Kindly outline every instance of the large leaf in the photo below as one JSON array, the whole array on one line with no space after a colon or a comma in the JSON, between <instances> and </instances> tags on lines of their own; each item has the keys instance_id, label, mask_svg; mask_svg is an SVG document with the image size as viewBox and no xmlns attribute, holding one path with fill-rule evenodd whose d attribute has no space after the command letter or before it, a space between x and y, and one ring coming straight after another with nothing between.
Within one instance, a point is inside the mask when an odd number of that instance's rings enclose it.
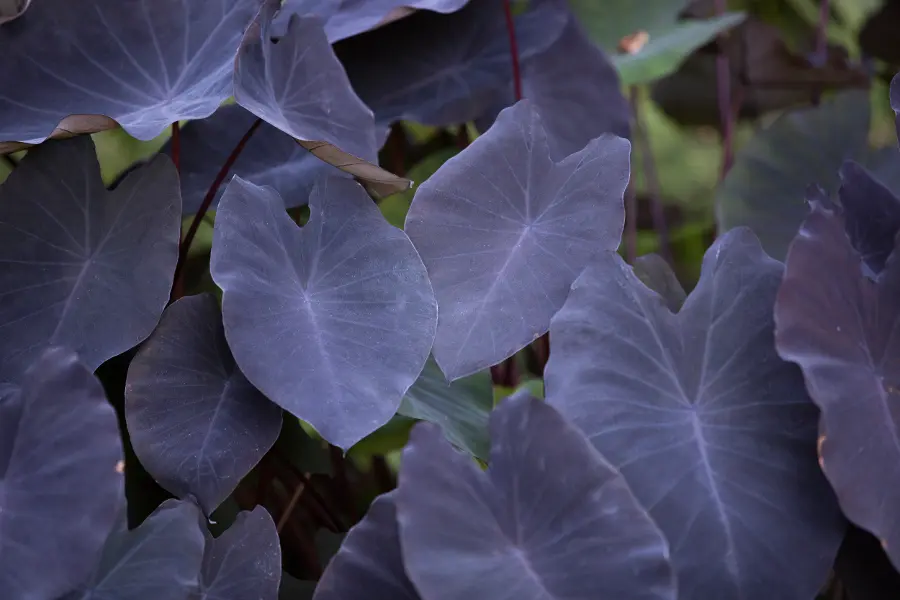
<instances>
[{"instance_id":1,"label":"large leaf","mask_svg":"<svg viewBox=\"0 0 900 600\"><path fill-rule=\"evenodd\" d=\"M846 158L861 159L867 152L867 141L870 113L868 92L854 90L841 93L822 102L819 106L786 113L756 135L738 152L735 162L717 192L717 218L719 227L725 230L740 226L748 226L755 231L768 255L782 260L807 211L804 200L806 188L811 184L818 184L829 194L835 193L839 185L838 171Z\"/></svg>"},{"instance_id":2,"label":"large leaf","mask_svg":"<svg viewBox=\"0 0 900 600\"><path fill-rule=\"evenodd\" d=\"M687 0L644 0L637 4L630 0L608 0L602 3L591 0L569 0L572 9L582 22L593 40L607 53L616 53L623 38L641 32L647 33L647 43L636 52L622 54L613 58L624 84L635 84L650 81L666 75L675 70L690 53L710 41L718 34L740 23L745 16L741 13L729 13L709 19L678 19L687 4Z\"/></svg>"},{"instance_id":3,"label":"large leaf","mask_svg":"<svg viewBox=\"0 0 900 600\"><path fill-rule=\"evenodd\" d=\"M241 511L232 525L216 539L207 533L201 573L201 593L198 600L277 600L281 575L281 553L278 534L274 521L264 507L258 506L251 511Z\"/></svg>"},{"instance_id":4,"label":"large leaf","mask_svg":"<svg viewBox=\"0 0 900 600\"><path fill-rule=\"evenodd\" d=\"M0 0L0 24L13 20L21 16L29 6L31 0Z\"/></svg>"},{"instance_id":5,"label":"large leaf","mask_svg":"<svg viewBox=\"0 0 900 600\"><path fill-rule=\"evenodd\" d=\"M600 452L619 468L641 504L646 507L669 541L678 578L680 599L813 598L826 579L845 530L832 494L815 461L817 409L805 393L803 380L796 366L779 359L774 346L772 309L783 269L781 264L765 255L753 234L743 227L719 238L705 256L700 282L677 313L671 313L662 297L645 287L616 253L606 253L588 267L574 284L570 296L551 324L552 351L545 372L547 400L583 430Z\"/></svg>"},{"instance_id":6,"label":"large leaf","mask_svg":"<svg viewBox=\"0 0 900 600\"><path fill-rule=\"evenodd\" d=\"M123 504L123 478L115 469L123 454L115 413L107 401L99 381L67 350L54 348L46 350L27 372L20 388L6 387L0 390L0 597L19 600L41 600L55 598L76 586L88 576L106 537L113 527L118 508Z\"/></svg>"},{"instance_id":7,"label":"large leaf","mask_svg":"<svg viewBox=\"0 0 900 600\"><path fill-rule=\"evenodd\" d=\"M388 421L424 366L434 338L438 308L423 264L406 234L387 223L360 185L345 178L326 178L317 184L310 199L310 218L306 226L299 230L284 210L281 198L270 188L257 187L236 177L225 192L217 215L211 261L212 276L223 292L223 308L226 337L238 364L251 383L282 407L315 427L330 442L346 449Z\"/></svg>"},{"instance_id":8,"label":"large leaf","mask_svg":"<svg viewBox=\"0 0 900 600\"><path fill-rule=\"evenodd\" d=\"M479 0L454 13L447 15L430 12L421 12L371 32L346 40L335 48L346 69L355 90L373 111L377 122L383 124L406 119L436 127L464 123L481 116L500 102L510 103L508 88L512 78L512 62L502 0ZM567 20L567 13L556 0L542 0L514 20L520 61L526 61L549 46L560 34Z\"/></svg>"},{"instance_id":9,"label":"large leaf","mask_svg":"<svg viewBox=\"0 0 900 600\"><path fill-rule=\"evenodd\" d=\"M313 600L419 600L419 596L409 579L404 568L397 525L395 500L397 491L377 497L370 506L365 517L349 531L337 553L330 561L316 588Z\"/></svg>"},{"instance_id":10,"label":"large leaf","mask_svg":"<svg viewBox=\"0 0 900 600\"><path fill-rule=\"evenodd\" d=\"M896 411L900 382L900 339L894 334L900 326L900 254L895 249L876 282L865 275L863 258L852 245L841 214L817 202L791 246L776 306L776 339L780 356L801 365L809 392L822 411L819 451L822 468L835 490L846 517L877 536L895 565L900 567L900 441L900 414Z\"/></svg>"},{"instance_id":11,"label":"large leaf","mask_svg":"<svg viewBox=\"0 0 900 600\"><path fill-rule=\"evenodd\" d=\"M4 67L0 72L0 141L39 143L52 134L66 136L68 131L97 131L118 123L131 135L141 140L152 140L174 121L208 117L231 93L234 56L245 29L258 8L258 0L83 0L43 0L36 2L23 17L0 28L0 47L4 48Z\"/></svg>"},{"instance_id":12,"label":"large leaf","mask_svg":"<svg viewBox=\"0 0 900 600\"><path fill-rule=\"evenodd\" d=\"M397 504L401 544L407 572L422 596L431 600L459 598L483 599L514 598L522 600L675 599L674 580L664 539L645 511L639 506L622 477L590 446L589 442L551 407L525 393L504 400L491 417L491 460L486 473L444 441L438 429L430 424L416 425L403 455Z\"/></svg>"},{"instance_id":13,"label":"large leaf","mask_svg":"<svg viewBox=\"0 0 900 600\"><path fill-rule=\"evenodd\" d=\"M457 11L470 1L468 0L291 0L286 0L282 11L300 14L317 14L325 20L325 31L329 41L333 43L356 35L406 16L414 10L425 10L444 13Z\"/></svg>"},{"instance_id":14,"label":"large leaf","mask_svg":"<svg viewBox=\"0 0 900 600\"><path fill-rule=\"evenodd\" d=\"M125 416L131 442L142 465L165 489L182 498L193 495L209 516L274 444L281 430L282 409L266 398L249 383L237 367L226 342L219 305L213 295L204 294L180 299L166 310L159 325L131 362L125 392Z\"/></svg>"},{"instance_id":15,"label":"large leaf","mask_svg":"<svg viewBox=\"0 0 900 600\"><path fill-rule=\"evenodd\" d=\"M166 500L137 529L114 532L106 542L101 560L89 582L80 590L67 595L64 600L193 600L200 587L200 575L205 543L204 533L200 526L203 517L197 506L189 501Z\"/></svg>"},{"instance_id":16,"label":"large leaf","mask_svg":"<svg viewBox=\"0 0 900 600\"><path fill-rule=\"evenodd\" d=\"M377 137L373 114L355 93L342 66L338 61L326 37L320 17L310 15L291 15L285 34L276 41L271 39L272 19L280 6L279 0L267 0L243 41L235 63L234 94L238 104L294 138L315 156L363 180L377 196L408 189L410 182L377 167Z\"/></svg>"},{"instance_id":17,"label":"large leaf","mask_svg":"<svg viewBox=\"0 0 900 600\"><path fill-rule=\"evenodd\" d=\"M620 83L614 68L605 54L587 39L582 28L574 17L570 16L567 24L558 38L551 46L524 63L522 77L523 95L539 109L547 132L553 156L557 158L576 152L603 133L612 133L625 138L630 136L631 109L620 91ZM478 122L479 129L486 130L496 114L489 119L483 119ZM514 102L513 89L510 85L508 99L497 111Z\"/></svg>"},{"instance_id":18,"label":"large leaf","mask_svg":"<svg viewBox=\"0 0 900 600\"><path fill-rule=\"evenodd\" d=\"M252 135L230 171L255 185L273 187L284 199L288 208L306 203L315 180L326 173L341 174L338 169L318 159L282 131L264 122ZM184 216L197 213L210 186L233 149L256 120L255 116L237 105L228 105L221 108L209 118L188 123L181 130L181 149L179 170ZM215 211L224 190L221 186L209 209ZM171 154L171 140L160 151L166 154Z\"/></svg>"},{"instance_id":19,"label":"large leaf","mask_svg":"<svg viewBox=\"0 0 900 600\"><path fill-rule=\"evenodd\" d=\"M486 371L449 383L434 360L430 357L419 377L404 397L398 412L407 417L431 422L440 426L448 440L458 447L481 459L488 459L488 419L493 406L493 389L490 373Z\"/></svg>"},{"instance_id":20,"label":"large leaf","mask_svg":"<svg viewBox=\"0 0 900 600\"><path fill-rule=\"evenodd\" d=\"M177 174L168 158L159 157L130 174L114 191L108 192L103 184L92 141L87 137L49 142L29 152L0 189L0 267L0 382L17 379L48 343L73 348L90 370L139 343L152 332L168 300L177 257L180 231L180 199Z\"/></svg>"},{"instance_id":21,"label":"large leaf","mask_svg":"<svg viewBox=\"0 0 900 600\"><path fill-rule=\"evenodd\" d=\"M447 161L433 176L419 186L404 226L425 263L441 310L434 350L435 358L450 381L478 371L505 359L547 331L551 316L562 306L571 284L593 254L600 250L614 250L619 244L624 221L623 194L629 177L629 141L608 134L591 141L586 147L556 163L551 156L546 133L534 105L525 99L500 113L495 124L461 153Z\"/></svg>"}]
</instances>

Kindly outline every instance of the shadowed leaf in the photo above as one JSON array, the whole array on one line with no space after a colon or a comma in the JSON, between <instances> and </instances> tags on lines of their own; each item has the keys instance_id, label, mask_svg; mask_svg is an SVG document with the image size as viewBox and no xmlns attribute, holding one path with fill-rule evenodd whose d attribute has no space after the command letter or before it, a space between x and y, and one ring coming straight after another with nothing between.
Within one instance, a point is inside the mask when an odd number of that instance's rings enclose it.
<instances>
[{"instance_id":1,"label":"shadowed leaf","mask_svg":"<svg viewBox=\"0 0 900 600\"><path fill-rule=\"evenodd\" d=\"M107 401L100 383L68 350L53 348L43 352L25 375L21 387L0 385L0 561L0 597L19 600L41 600L58 597L82 582L90 573L107 536L114 526L117 510L124 504L122 475L115 470L123 454L115 413Z\"/></svg>"},{"instance_id":2,"label":"shadowed leaf","mask_svg":"<svg viewBox=\"0 0 900 600\"><path fill-rule=\"evenodd\" d=\"M619 246L624 217L622 200L629 174L629 141L607 134L590 142L585 148L555 163L541 119L531 102L524 100L500 113L495 125L418 187L404 227L425 262L441 310L433 355L450 381L502 361L547 331L551 316L562 306L572 282L594 253Z\"/></svg>"},{"instance_id":3,"label":"shadowed leaf","mask_svg":"<svg viewBox=\"0 0 900 600\"><path fill-rule=\"evenodd\" d=\"M852 244L861 255L867 267L875 274L881 273L894 248L894 241L900 229L900 199L862 166L852 161L847 161L840 169L841 185L839 195L846 222L846 228Z\"/></svg>"},{"instance_id":4,"label":"shadowed leaf","mask_svg":"<svg viewBox=\"0 0 900 600\"><path fill-rule=\"evenodd\" d=\"M423 597L434 600L516 598L523 600L622 598L646 600L675 599L675 586L665 541L645 511L636 502L622 477L594 450L586 439L551 407L525 393L504 400L491 416L491 456L488 471L482 472L470 459L453 450L433 424L417 424L403 455L396 507L406 571Z\"/></svg>"},{"instance_id":5,"label":"shadowed leaf","mask_svg":"<svg viewBox=\"0 0 900 600\"><path fill-rule=\"evenodd\" d=\"M376 206L357 183L343 178L322 179L311 194L309 222L300 230L284 211L282 200L272 189L255 186L236 177L225 192L217 214L211 261L212 276L223 292L225 334L237 362L249 381L280 406L309 423L329 442L346 449L388 421L424 366L433 340L438 309L424 266L406 234L386 222Z\"/></svg>"},{"instance_id":6,"label":"shadowed leaf","mask_svg":"<svg viewBox=\"0 0 900 600\"><path fill-rule=\"evenodd\" d=\"M125 416L132 445L143 466L165 488L179 497L195 496L206 514L210 515L274 444L280 432L282 411L252 386L236 366L226 341L218 303L211 294L181 298L166 309L159 325L131 362L125 392Z\"/></svg>"},{"instance_id":7,"label":"shadowed leaf","mask_svg":"<svg viewBox=\"0 0 900 600\"><path fill-rule=\"evenodd\" d=\"M545 372L547 399L586 434L597 449L621 471L638 500L646 507L669 541L682 600L769 598L783 600L813 597L826 580L846 527L815 460L817 410L804 391L803 379L795 366L780 360L774 348L772 307L783 270L781 264L765 255L753 234L743 227L721 236L705 255L700 281L677 314L670 312L662 298L644 286L616 253L604 253L579 276L563 308L554 316L550 330L552 350Z\"/></svg>"},{"instance_id":8,"label":"shadowed leaf","mask_svg":"<svg viewBox=\"0 0 900 600\"><path fill-rule=\"evenodd\" d=\"M0 309L0 382L16 380L47 344L72 347L90 370L136 345L151 333L168 301L177 257L181 219L177 173L168 159L160 156L130 174L113 192L105 189L90 137L49 142L29 152L0 189L0 287L4 291Z\"/></svg>"},{"instance_id":9,"label":"shadowed leaf","mask_svg":"<svg viewBox=\"0 0 900 600\"><path fill-rule=\"evenodd\" d=\"M849 519L877 536L896 567L900 565L900 528L898 522L900 502L900 455L898 433L900 418L896 408L900 384L900 341L894 333L900 325L900 255L894 250L876 282L865 275L860 253L852 247L841 213L815 205L789 250L784 278L775 307L777 348L781 356L801 366L811 396L821 410L819 454L822 468L835 490L843 512Z\"/></svg>"}]
</instances>

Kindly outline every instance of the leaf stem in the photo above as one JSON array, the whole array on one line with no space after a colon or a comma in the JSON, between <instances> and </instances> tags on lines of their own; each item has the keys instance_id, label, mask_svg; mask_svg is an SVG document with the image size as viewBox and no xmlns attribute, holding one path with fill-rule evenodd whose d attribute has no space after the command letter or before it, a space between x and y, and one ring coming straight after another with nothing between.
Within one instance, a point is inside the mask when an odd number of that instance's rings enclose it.
<instances>
[{"instance_id":1,"label":"leaf stem","mask_svg":"<svg viewBox=\"0 0 900 600\"><path fill-rule=\"evenodd\" d=\"M256 119L248 130L234 148L217 174L192 221L185 236L180 245L178 262L175 271L175 287L179 286L184 264L191 245L200 225L219 189L249 140L262 123L262 119Z\"/></svg>"},{"instance_id":2,"label":"leaf stem","mask_svg":"<svg viewBox=\"0 0 900 600\"><path fill-rule=\"evenodd\" d=\"M505 14L507 31L508 33L512 64L512 69L516 102L523 98L523 97L518 47L514 20L510 0L503 0L503 5Z\"/></svg>"},{"instance_id":3,"label":"leaf stem","mask_svg":"<svg viewBox=\"0 0 900 600\"><path fill-rule=\"evenodd\" d=\"M643 162L644 183L650 200L654 229L658 237L659 255L671 265L674 265L672 256L667 226L659 181L650 141L640 119L639 106L640 91L638 86L631 86L629 98L632 111L635 140L640 147L639 151Z\"/></svg>"},{"instance_id":4,"label":"leaf stem","mask_svg":"<svg viewBox=\"0 0 900 600\"><path fill-rule=\"evenodd\" d=\"M177 171L180 175L180 156L181 152L180 147L180 125L178 121L174 121L171 126L171 159Z\"/></svg>"},{"instance_id":5,"label":"leaf stem","mask_svg":"<svg viewBox=\"0 0 900 600\"><path fill-rule=\"evenodd\" d=\"M731 80L729 58L725 46L725 34L720 34L717 39L718 50L716 60L717 100L721 126L723 150L723 156L720 174L720 180L725 178L733 163L733 136L734 122L731 104ZM726 13L726 0L715 0L715 12L718 17Z\"/></svg>"}]
</instances>

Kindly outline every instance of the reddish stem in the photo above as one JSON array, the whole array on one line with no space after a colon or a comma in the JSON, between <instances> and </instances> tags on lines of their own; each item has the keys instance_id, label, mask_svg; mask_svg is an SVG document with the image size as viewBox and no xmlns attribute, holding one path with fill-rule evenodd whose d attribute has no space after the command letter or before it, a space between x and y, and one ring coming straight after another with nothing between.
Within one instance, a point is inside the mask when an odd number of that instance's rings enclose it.
<instances>
[{"instance_id":1,"label":"reddish stem","mask_svg":"<svg viewBox=\"0 0 900 600\"><path fill-rule=\"evenodd\" d=\"M180 156L181 152L180 147L180 126L178 121L174 121L171 126L171 159L177 171L180 173Z\"/></svg>"},{"instance_id":2,"label":"reddish stem","mask_svg":"<svg viewBox=\"0 0 900 600\"><path fill-rule=\"evenodd\" d=\"M514 21L510 0L503 0L504 9L512 59L512 68L516 101L520 101L523 97L518 47Z\"/></svg>"},{"instance_id":3,"label":"reddish stem","mask_svg":"<svg viewBox=\"0 0 900 600\"><path fill-rule=\"evenodd\" d=\"M718 35L718 50L716 62L717 96L723 142L723 156L720 175L720 180L725 178L733 163L733 137L734 121L731 108L731 91L730 86L731 82L729 58L725 46L725 35ZM715 0L715 11L717 16L724 15L726 8L726 0Z\"/></svg>"},{"instance_id":4,"label":"reddish stem","mask_svg":"<svg viewBox=\"0 0 900 600\"><path fill-rule=\"evenodd\" d=\"M217 193L232 167L253 134L263 122L257 118L248 130L237 144L221 168L209 189L191 223L185 236L181 243L177 265L175 271L175 285L176 291L181 285L180 280L186 258L194 238L204 217ZM177 296L173 295L173 299L177 299Z\"/></svg>"}]
</instances>

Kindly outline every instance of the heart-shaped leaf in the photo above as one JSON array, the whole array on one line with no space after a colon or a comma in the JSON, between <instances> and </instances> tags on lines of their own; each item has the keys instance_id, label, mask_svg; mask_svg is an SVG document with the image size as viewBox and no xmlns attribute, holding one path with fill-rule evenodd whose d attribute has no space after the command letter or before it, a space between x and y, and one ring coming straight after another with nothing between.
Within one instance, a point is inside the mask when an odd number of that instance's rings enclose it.
<instances>
[{"instance_id":1,"label":"heart-shaped leaf","mask_svg":"<svg viewBox=\"0 0 900 600\"><path fill-rule=\"evenodd\" d=\"M900 419L895 409L900 381L900 341L895 334L900 323L900 255L895 248L876 282L865 274L863 258L851 244L842 213L816 203L789 250L784 278L775 309L778 354L802 367L810 394L821 410L819 454L823 471L830 481L846 516L878 537L895 567L900 567L900 484L900 453L897 434Z\"/></svg>"},{"instance_id":2,"label":"heart-shaped leaf","mask_svg":"<svg viewBox=\"0 0 900 600\"><path fill-rule=\"evenodd\" d=\"M205 118L231 95L234 56L243 34L258 8L258 0L100 0L43 0L33 3L26 16L0 28L0 47L4 48L4 67L0 74L0 140L37 144L52 135L66 137L73 132L92 132L120 124L132 137L150 141L176 120ZM0 145L0 151L10 151L20 145Z\"/></svg>"},{"instance_id":3,"label":"heart-shaped leaf","mask_svg":"<svg viewBox=\"0 0 900 600\"><path fill-rule=\"evenodd\" d=\"M846 528L830 490L815 461L817 409L805 393L803 380L796 366L779 359L774 346L772 309L783 269L781 264L765 255L753 234L744 227L721 236L705 255L700 281L677 314L669 311L664 300L646 287L616 253L604 253L579 276L564 307L554 316L550 331L552 350L545 372L547 400L584 431L596 448L622 473L639 501L646 507L669 541L681 599L812 598L825 582Z\"/></svg>"},{"instance_id":4,"label":"heart-shaped leaf","mask_svg":"<svg viewBox=\"0 0 900 600\"><path fill-rule=\"evenodd\" d=\"M637 600L675 599L675 584L664 539L645 511L638 505L621 476L591 446L589 442L551 407L525 393L504 400L491 416L491 459L486 473L444 441L437 427L430 424L417 424L403 455L396 507L406 571L424 598L439 600L464 597L476 600L501 598L586 600L627 598Z\"/></svg>"},{"instance_id":5,"label":"heart-shaped leaf","mask_svg":"<svg viewBox=\"0 0 900 600\"><path fill-rule=\"evenodd\" d=\"M293 137L316 157L361 179L378 196L409 189L410 182L378 167L375 121L371 111L357 96L327 39L320 18L312 15L291 15L285 34L276 41L272 39L272 20L280 7L280 0L267 0L243 40L235 63L234 82L235 100L250 112Z\"/></svg>"},{"instance_id":6,"label":"heart-shaped leaf","mask_svg":"<svg viewBox=\"0 0 900 600\"><path fill-rule=\"evenodd\" d=\"M125 416L132 445L143 466L165 488L182 499L193 494L207 515L211 514L274 444L281 429L282 409L266 398L249 383L237 367L226 342L221 314L215 297L205 294L180 299L166 309L159 325L131 362L125 392Z\"/></svg>"},{"instance_id":7,"label":"heart-shaped leaf","mask_svg":"<svg viewBox=\"0 0 900 600\"><path fill-rule=\"evenodd\" d=\"M341 173L338 169L318 159L288 135L264 121L249 139L230 172L256 185L273 187L286 201L288 208L306 203L316 178L329 174L337 175ZM183 215L192 215L198 211L208 190L233 149L258 118L238 105L229 105L221 108L209 118L191 122L182 127L180 140L182 151L180 158L179 173L181 184ZM208 210L215 211L225 188L220 187ZM171 139L159 151L171 156Z\"/></svg>"},{"instance_id":8,"label":"heart-shaped leaf","mask_svg":"<svg viewBox=\"0 0 900 600\"><path fill-rule=\"evenodd\" d=\"M613 250L619 245L624 219L623 196L629 177L629 141L610 135L602 136L560 162L554 162L542 121L533 104L525 100L501 112L495 124L461 153L452 158L418 188L404 227L425 262L441 310L433 355L450 381L502 361L547 331L551 316L562 306L571 284L593 254L600 250Z\"/></svg>"},{"instance_id":9,"label":"heart-shaped leaf","mask_svg":"<svg viewBox=\"0 0 900 600\"><path fill-rule=\"evenodd\" d=\"M402 415L415 419L431 422L441 426L447 439L456 446L485 461L488 456L488 417L493 407L493 391L490 373L486 371L449 383L431 356L424 369L404 398L398 411Z\"/></svg>"},{"instance_id":10,"label":"heart-shaped leaf","mask_svg":"<svg viewBox=\"0 0 900 600\"><path fill-rule=\"evenodd\" d=\"M0 390L0 597L21 600L41 600L58 597L87 579L108 534L113 528L118 508L124 504L122 475L115 470L123 454L115 412L107 401L100 382L66 349L52 348L45 351L26 373L21 387L7 386Z\"/></svg>"},{"instance_id":11,"label":"heart-shaped leaf","mask_svg":"<svg viewBox=\"0 0 900 600\"><path fill-rule=\"evenodd\" d=\"M370 506L364 518L348 532L339 550L330 561L316 588L313 600L419 600L419 596L409 579L404 568L397 525L395 500L397 491L377 497Z\"/></svg>"},{"instance_id":12,"label":"heart-shaped leaf","mask_svg":"<svg viewBox=\"0 0 900 600\"><path fill-rule=\"evenodd\" d=\"M204 555L205 537L200 525L203 518L197 506L192 501L165 500L137 529L114 532L107 541L99 564L90 580L84 588L66 596L64 600L192 600L200 588L200 573Z\"/></svg>"},{"instance_id":13,"label":"heart-shaped leaf","mask_svg":"<svg viewBox=\"0 0 900 600\"><path fill-rule=\"evenodd\" d=\"M198 600L277 600L281 574L281 553L278 534L275 524L265 508L257 505L252 511L243 511L238 514L233 524L219 538L214 538L207 532L206 543L201 572L201 592Z\"/></svg>"},{"instance_id":14,"label":"heart-shaped leaf","mask_svg":"<svg viewBox=\"0 0 900 600\"><path fill-rule=\"evenodd\" d=\"M853 246L860 253L865 264L875 275L883 270L888 257L893 253L895 239L900 228L900 199L862 166L852 161L847 161L840 169L841 186L839 190L839 198L844 211L847 231Z\"/></svg>"},{"instance_id":15,"label":"heart-shaped leaf","mask_svg":"<svg viewBox=\"0 0 900 600\"><path fill-rule=\"evenodd\" d=\"M252 384L288 411L313 425L325 439L346 449L388 421L423 368L433 341L438 311L424 265L406 234L387 223L360 185L346 178L329 178L319 181L310 197L310 221L300 230L285 212L282 199L272 189L259 187L235 177L223 196L216 219L211 262L211 275L222 290L225 333L238 365Z\"/></svg>"},{"instance_id":16,"label":"heart-shaped leaf","mask_svg":"<svg viewBox=\"0 0 900 600\"><path fill-rule=\"evenodd\" d=\"M479 0L454 13L447 15L424 11L379 29L347 40L337 45L336 52L344 65L355 90L375 114L376 123L384 124L405 120L436 126L454 125L473 120L500 103L502 108L511 103L508 90L512 77L512 62L502 0ZM556 1L541 1L514 19L519 59L524 62L548 47L560 35L569 15Z\"/></svg>"},{"instance_id":17,"label":"heart-shaped leaf","mask_svg":"<svg viewBox=\"0 0 900 600\"><path fill-rule=\"evenodd\" d=\"M87 137L46 143L28 153L0 189L0 282L4 300L0 304L0 382L17 379L47 344L73 348L90 370L139 343L151 333L168 301L177 257L181 220L177 172L166 157L159 157L131 173L114 191L105 190L92 141Z\"/></svg>"}]
</instances>

